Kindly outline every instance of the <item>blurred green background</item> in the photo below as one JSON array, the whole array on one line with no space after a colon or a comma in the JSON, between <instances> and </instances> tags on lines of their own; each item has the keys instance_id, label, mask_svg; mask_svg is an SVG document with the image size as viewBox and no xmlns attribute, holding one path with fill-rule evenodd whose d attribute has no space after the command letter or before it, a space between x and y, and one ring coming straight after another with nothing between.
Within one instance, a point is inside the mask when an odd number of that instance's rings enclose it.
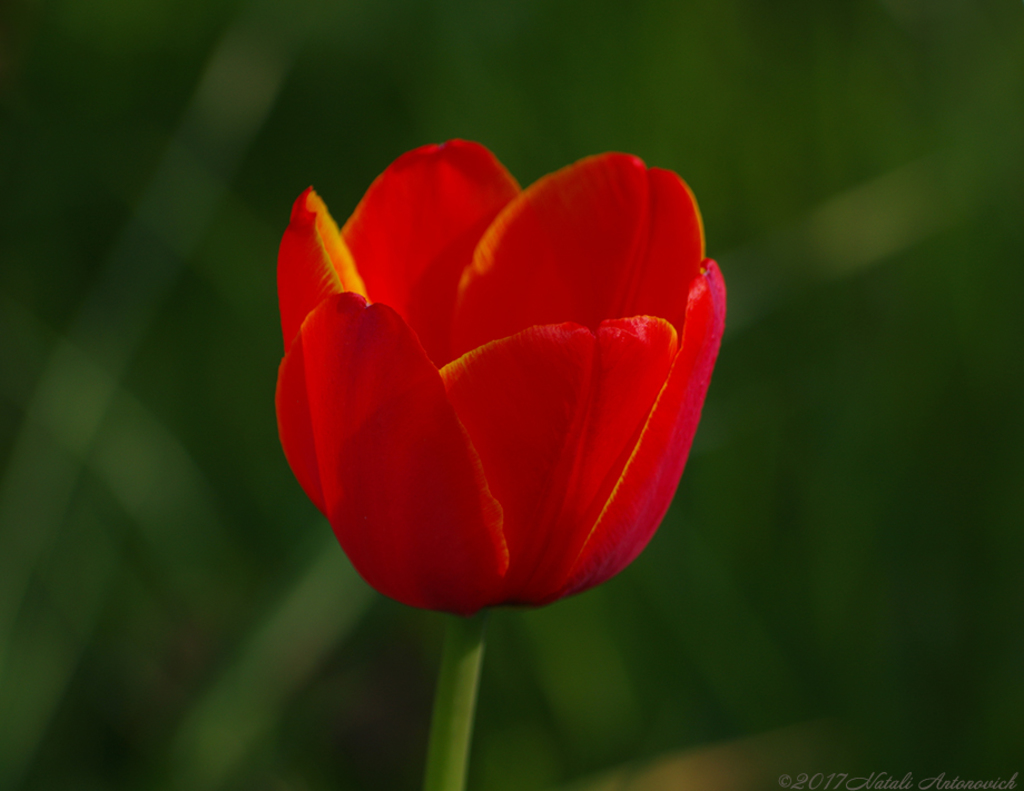
<instances>
[{"instance_id":1,"label":"blurred green background","mask_svg":"<svg viewBox=\"0 0 1024 791\"><path fill-rule=\"evenodd\" d=\"M709 254L719 260L730 290L728 329L696 442L671 513L643 556L606 586L539 611L496 611L491 618L470 776L472 789L777 787L778 772L874 772L1005 780L1024 764L1024 6L1016 0L724 0L714 3L595 0L311 0L4 0L0 23L0 789L411 789L419 787L442 619L380 598L356 576L288 469L277 440L272 394L282 351L275 293L275 251L295 196L312 182L343 221L373 178L404 150L456 136L483 141L524 184L583 156L615 148L679 172L693 188L704 212Z\"/></svg>"}]
</instances>

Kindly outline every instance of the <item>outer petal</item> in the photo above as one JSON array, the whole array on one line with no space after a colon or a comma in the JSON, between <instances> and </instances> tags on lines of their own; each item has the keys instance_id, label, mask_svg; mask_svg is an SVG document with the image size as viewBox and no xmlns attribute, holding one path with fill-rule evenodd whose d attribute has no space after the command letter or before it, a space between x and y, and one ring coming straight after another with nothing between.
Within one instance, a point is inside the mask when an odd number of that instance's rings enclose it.
<instances>
[{"instance_id":1,"label":"outer petal","mask_svg":"<svg viewBox=\"0 0 1024 791\"><path fill-rule=\"evenodd\" d=\"M573 321L595 330L603 319L646 314L666 317L680 330L689 282L698 274L704 250L700 218L691 193L679 177L665 170L648 170L638 158L621 154L607 154L585 159L536 182L505 207L480 242L471 265L461 280L453 332L453 346L457 354L531 326Z\"/></svg>"},{"instance_id":2,"label":"outer petal","mask_svg":"<svg viewBox=\"0 0 1024 791\"><path fill-rule=\"evenodd\" d=\"M662 319L640 317L602 323L597 334L575 323L534 327L477 349L442 369L448 396L478 451L492 491L503 507L505 532L511 563L499 602L539 604L555 597L565 584L572 566L632 450L675 356L677 340L674 328Z\"/></svg>"},{"instance_id":3,"label":"outer petal","mask_svg":"<svg viewBox=\"0 0 1024 791\"><path fill-rule=\"evenodd\" d=\"M413 327L431 358L440 366L451 359L449 343L454 302L460 276L471 260L478 240L499 211L519 192L519 185L487 149L476 143L453 139L446 144L425 146L401 156L376 179L341 232L358 263L372 301L390 305Z\"/></svg>"},{"instance_id":4,"label":"outer petal","mask_svg":"<svg viewBox=\"0 0 1024 791\"><path fill-rule=\"evenodd\" d=\"M280 438L285 455L298 481L307 495L322 513L327 514L316 451L309 401L306 385L305 357L301 338L297 338L290 351L280 363L275 399Z\"/></svg>"},{"instance_id":5,"label":"outer petal","mask_svg":"<svg viewBox=\"0 0 1024 791\"><path fill-rule=\"evenodd\" d=\"M284 235L279 249L277 278L280 309L285 350L289 349L307 315L326 297L344 291L354 291L365 296L366 290L350 253L340 236L336 225L323 202L311 187L306 189L294 203L289 226Z\"/></svg>"},{"instance_id":6,"label":"outer petal","mask_svg":"<svg viewBox=\"0 0 1024 791\"><path fill-rule=\"evenodd\" d=\"M649 542L665 514L679 482L697 426L724 329L726 302L725 283L715 262L705 260L706 273L695 280L690 289L681 343L667 380L615 488L580 552L561 595L569 595L601 583L625 568Z\"/></svg>"},{"instance_id":7,"label":"outer petal","mask_svg":"<svg viewBox=\"0 0 1024 791\"><path fill-rule=\"evenodd\" d=\"M322 507L353 564L374 588L408 605L468 614L493 600L508 562L501 529L501 508L490 495L478 459L446 397L441 377L404 321L386 305L367 306L362 296L346 293L326 298L302 325L301 333L282 366L279 387L279 425L288 457L308 493L309 446L313 445L322 493ZM308 398L308 425L300 408L288 412L289 397L299 399L304 385Z\"/></svg>"}]
</instances>

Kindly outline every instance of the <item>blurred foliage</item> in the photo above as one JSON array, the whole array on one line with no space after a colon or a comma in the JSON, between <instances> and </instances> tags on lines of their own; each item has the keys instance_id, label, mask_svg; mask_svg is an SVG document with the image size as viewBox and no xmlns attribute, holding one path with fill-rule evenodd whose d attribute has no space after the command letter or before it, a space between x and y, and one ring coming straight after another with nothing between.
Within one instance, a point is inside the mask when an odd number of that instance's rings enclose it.
<instances>
[{"instance_id":1,"label":"blurred foliage","mask_svg":"<svg viewBox=\"0 0 1024 791\"><path fill-rule=\"evenodd\" d=\"M710 255L719 259L730 289L729 327L695 447L672 511L645 554L607 586L536 612L500 611L492 615L470 779L475 789L775 787L778 772L865 770L992 779L1024 769L1024 598L1020 590L1024 537L1024 6L1011 0L871 0L681 3L664 0L397 0L288 3L272 0L6 0L0 9L0 789L393 789L419 786L441 619L382 599L358 579L291 475L278 445L272 396L281 349L274 282L275 251L293 199L312 181L341 220L392 158L423 143L461 136L486 143L524 184L587 154L618 148L684 175L702 203Z\"/></svg>"}]
</instances>

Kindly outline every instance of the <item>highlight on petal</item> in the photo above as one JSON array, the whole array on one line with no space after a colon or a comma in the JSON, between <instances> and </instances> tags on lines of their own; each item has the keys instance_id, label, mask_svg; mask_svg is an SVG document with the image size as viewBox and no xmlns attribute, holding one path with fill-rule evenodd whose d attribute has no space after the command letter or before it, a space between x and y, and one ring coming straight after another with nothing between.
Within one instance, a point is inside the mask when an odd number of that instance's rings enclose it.
<instances>
[{"instance_id":1,"label":"highlight on petal","mask_svg":"<svg viewBox=\"0 0 1024 791\"><path fill-rule=\"evenodd\" d=\"M677 357L637 442L607 502L578 554L565 586L557 595L564 596L583 591L612 577L631 563L647 544L665 515L680 480L698 423L724 329L726 300L725 284L716 263L705 259L702 273L693 283L689 291L684 328Z\"/></svg>"},{"instance_id":2,"label":"highlight on petal","mask_svg":"<svg viewBox=\"0 0 1024 791\"><path fill-rule=\"evenodd\" d=\"M498 603L541 604L555 597L566 584L569 572L633 449L676 354L677 336L673 326L660 318L638 317L602 322L597 332L573 323L533 327L470 352L441 370L450 400L480 456L492 492L502 506L510 564Z\"/></svg>"},{"instance_id":3,"label":"highlight on petal","mask_svg":"<svg viewBox=\"0 0 1024 791\"><path fill-rule=\"evenodd\" d=\"M326 297L349 290L366 296L366 290L352 257L324 203L311 187L306 189L294 203L289 226L285 232L279 249L277 274L279 302L285 348L287 352L307 315Z\"/></svg>"},{"instance_id":4,"label":"highlight on petal","mask_svg":"<svg viewBox=\"0 0 1024 791\"><path fill-rule=\"evenodd\" d=\"M469 614L493 600L509 560L503 537L501 508L489 492L479 460L446 397L442 379L408 326L390 307L378 304L369 307L360 295L345 293L328 297L306 318L295 344L281 368L279 424L285 449L298 478L308 477L309 445L314 448L324 511L350 560L373 588L412 606ZM304 387L308 400L308 421L296 403Z\"/></svg>"},{"instance_id":5,"label":"highlight on petal","mask_svg":"<svg viewBox=\"0 0 1024 791\"><path fill-rule=\"evenodd\" d=\"M494 156L480 144L455 139L444 144L420 147L400 157L375 180L341 232L358 265L372 301L385 303L395 309L415 330L432 360L440 367L451 359L450 344L451 322L458 283L464 269L469 265L478 241L496 215L519 191L518 184Z\"/></svg>"},{"instance_id":6,"label":"highlight on petal","mask_svg":"<svg viewBox=\"0 0 1024 791\"><path fill-rule=\"evenodd\" d=\"M664 316L680 331L689 283L698 275L703 253L703 233L699 211L687 186L675 173L648 168L637 157L612 153L585 159L533 183L504 209L480 241L471 264L460 281L453 331L453 349L457 354L532 326L572 321L596 330L602 320L637 315Z\"/></svg>"}]
</instances>

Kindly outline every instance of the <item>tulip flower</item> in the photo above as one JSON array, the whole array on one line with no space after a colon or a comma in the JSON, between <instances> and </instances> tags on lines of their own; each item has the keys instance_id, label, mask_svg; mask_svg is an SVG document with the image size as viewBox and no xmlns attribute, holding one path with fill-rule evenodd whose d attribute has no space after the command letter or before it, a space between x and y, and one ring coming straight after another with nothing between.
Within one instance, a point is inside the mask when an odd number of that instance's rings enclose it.
<instances>
[{"instance_id":1,"label":"tulip flower","mask_svg":"<svg viewBox=\"0 0 1024 791\"><path fill-rule=\"evenodd\" d=\"M542 605L600 584L626 567L650 541L671 502L690 449L722 336L727 295L717 264L704 257L703 229L696 202L682 178L626 154L610 153L581 160L522 189L490 152L478 144L457 140L409 151L379 176L341 229L312 188L296 200L279 252L278 285L285 354L279 370L276 403L281 442L296 479L329 522L356 569L378 591L409 605L467 615L496 604Z\"/></svg>"}]
</instances>

